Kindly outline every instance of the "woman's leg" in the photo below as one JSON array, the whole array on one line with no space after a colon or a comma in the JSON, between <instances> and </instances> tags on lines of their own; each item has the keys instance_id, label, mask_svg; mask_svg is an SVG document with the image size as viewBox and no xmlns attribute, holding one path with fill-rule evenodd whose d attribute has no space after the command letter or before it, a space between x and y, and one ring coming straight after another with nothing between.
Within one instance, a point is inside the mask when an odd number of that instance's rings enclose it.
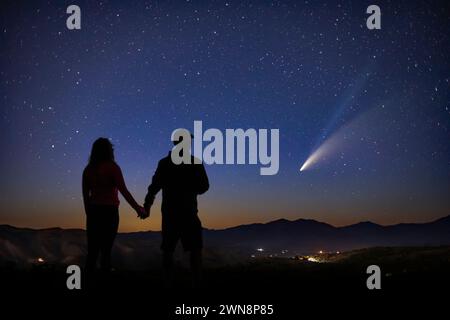
<instances>
[{"instance_id":1,"label":"woman's leg","mask_svg":"<svg viewBox=\"0 0 450 320\"><path fill-rule=\"evenodd\" d=\"M86 221L87 247L88 252L86 262L86 269L88 273L94 271L96 267L97 261L100 251L100 226L98 216L99 212L94 206L88 215L87 214Z\"/></svg>"},{"instance_id":2,"label":"woman's leg","mask_svg":"<svg viewBox=\"0 0 450 320\"><path fill-rule=\"evenodd\" d=\"M119 213L117 207L108 207L104 215L104 221L100 251L101 253L101 270L106 273L110 272L111 268L111 254L112 248L115 238L117 234L119 222Z\"/></svg>"}]
</instances>

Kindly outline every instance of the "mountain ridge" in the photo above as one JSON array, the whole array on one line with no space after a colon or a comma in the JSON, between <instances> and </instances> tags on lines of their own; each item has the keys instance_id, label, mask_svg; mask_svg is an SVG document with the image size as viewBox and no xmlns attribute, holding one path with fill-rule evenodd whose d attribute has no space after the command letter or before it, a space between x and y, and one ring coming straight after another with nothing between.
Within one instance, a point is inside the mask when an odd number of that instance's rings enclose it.
<instances>
[{"instance_id":1,"label":"mountain ridge","mask_svg":"<svg viewBox=\"0 0 450 320\"><path fill-rule=\"evenodd\" d=\"M205 230L214 231L222 231L237 228L251 226L269 225L273 224L284 223L294 223L309 222L316 223L329 226L337 229L349 227L359 225L372 225L382 227L389 227L405 225L424 225L439 222L443 222L450 223L450 214L431 221L425 222L412 222L406 223L402 222L398 223L385 225L376 223L368 220L366 221L362 221L347 225L339 226L335 226L331 224L313 219L301 218L290 220L285 218L281 218L273 220L266 222L257 222L232 226L220 229L212 228L204 228ZM0 228L9 228L14 229L35 231L54 230L77 230L86 231L82 228L73 228L51 227L40 228L24 227L20 227L9 224L0 224ZM141 230L137 231L132 231L120 232L120 234L142 233L149 232L160 232L160 230Z\"/></svg>"},{"instance_id":2,"label":"mountain ridge","mask_svg":"<svg viewBox=\"0 0 450 320\"><path fill-rule=\"evenodd\" d=\"M367 222L363 222L341 227L337 227L310 219L299 219L295 220L279 219L265 223L255 223L218 230L204 229L205 264L220 266L244 262L260 256L292 257L319 252L341 252L373 247L435 246L450 245L450 215L426 223L398 224L385 226ZM43 261L54 264L63 264L74 263L83 265L86 254L86 235L84 229L73 229L51 228L41 229L19 228L8 225L0 225L0 266L10 263L21 266L39 263ZM138 231L140 232L118 233L113 251L114 266L126 269L142 269L153 264L159 264L161 235L159 231ZM181 251L177 254L181 258Z\"/></svg>"}]
</instances>

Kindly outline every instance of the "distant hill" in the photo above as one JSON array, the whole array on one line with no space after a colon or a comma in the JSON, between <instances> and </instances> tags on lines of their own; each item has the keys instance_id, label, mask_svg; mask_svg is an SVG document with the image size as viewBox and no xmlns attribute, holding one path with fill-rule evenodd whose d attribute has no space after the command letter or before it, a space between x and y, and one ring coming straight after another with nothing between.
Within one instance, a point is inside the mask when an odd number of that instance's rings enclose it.
<instances>
[{"instance_id":1,"label":"distant hill","mask_svg":"<svg viewBox=\"0 0 450 320\"><path fill-rule=\"evenodd\" d=\"M300 219L293 221L282 219L263 224L249 224L221 230L205 230L205 263L214 266L230 265L246 261L253 256L292 256L300 254L307 254L321 250L330 252L351 250L379 246L389 247L408 246L429 246L450 245L450 215L432 222L420 224L402 224L383 226L369 222L363 222L343 227L337 227L313 220ZM66 229L54 228L37 230L25 228L18 228L6 225L0 225L0 265L12 265L25 266L30 264L49 263L61 264L82 263L86 253L85 231L78 229ZM134 269L144 268L160 263L160 232L147 232L123 233L118 235L113 252L114 265L119 268Z\"/></svg>"}]
</instances>

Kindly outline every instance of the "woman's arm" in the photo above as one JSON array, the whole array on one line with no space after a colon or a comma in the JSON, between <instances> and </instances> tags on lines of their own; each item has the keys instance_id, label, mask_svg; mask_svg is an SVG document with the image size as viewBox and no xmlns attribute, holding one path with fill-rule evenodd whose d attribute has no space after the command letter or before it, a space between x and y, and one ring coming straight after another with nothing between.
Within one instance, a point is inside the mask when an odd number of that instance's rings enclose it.
<instances>
[{"instance_id":1,"label":"woman's arm","mask_svg":"<svg viewBox=\"0 0 450 320\"><path fill-rule=\"evenodd\" d=\"M87 215L89 210L90 205L89 201L90 195L90 190L88 182L87 174L87 170L86 168L83 172L82 179L82 192L84 206L85 212Z\"/></svg>"},{"instance_id":2,"label":"woman's arm","mask_svg":"<svg viewBox=\"0 0 450 320\"><path fill-rule=\"evenodd\" d=\"M141 208L141 207L135 200L127 188L124 180L122 172L119 166L117 165L116 164L115 174L115 178L117 185L118 188L120 192L128 203L129 203L132 208L138 212Z\"/></svg>"}]
</instances>

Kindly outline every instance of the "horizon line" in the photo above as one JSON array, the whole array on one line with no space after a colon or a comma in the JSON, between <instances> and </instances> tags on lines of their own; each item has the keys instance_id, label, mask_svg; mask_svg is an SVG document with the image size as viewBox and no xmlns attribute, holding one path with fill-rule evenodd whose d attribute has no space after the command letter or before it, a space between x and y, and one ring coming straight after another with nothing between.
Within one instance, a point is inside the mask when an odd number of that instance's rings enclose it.
<instances>
[{"instance_id":1,"label":"horizon line","mask_svg":"<svg viewBox=\"0 0 450 320\"><path fill-rule=\"evenodd\" d=\"M427 222L401 222L393 224L381 224L375 223L369 220L361 221L354 223L342 226L338 226L325 222L313 219L305 218L300 218L293 220L282 218L277 219L266 222L257 222L237 225L223 228L219 229L209 228L203 228L204 230L213 231L221 231L241 227L255 225L264 225L284 220L289 222L304 221L313 221L319 223L325 224L331 226L335 228L343 228L352 226L357 225L363 223L370 223L379 226L384 227L395 226L405 224L424 224L431 223L450 217L450 214L437 218ZM6 224L0 224L0 227L11 227L17 229L24 229L36 231L51 230L51 229L70 230L79 230L86 231L86 228L65 228L57 226L53 227L36 228L30 227L19 227L14 225ZM136 231L122 232L118 232L118 234L143 233L141 232L161 232L161 230L152 230L147 230Z\"/></svg>"}]
</instances>

